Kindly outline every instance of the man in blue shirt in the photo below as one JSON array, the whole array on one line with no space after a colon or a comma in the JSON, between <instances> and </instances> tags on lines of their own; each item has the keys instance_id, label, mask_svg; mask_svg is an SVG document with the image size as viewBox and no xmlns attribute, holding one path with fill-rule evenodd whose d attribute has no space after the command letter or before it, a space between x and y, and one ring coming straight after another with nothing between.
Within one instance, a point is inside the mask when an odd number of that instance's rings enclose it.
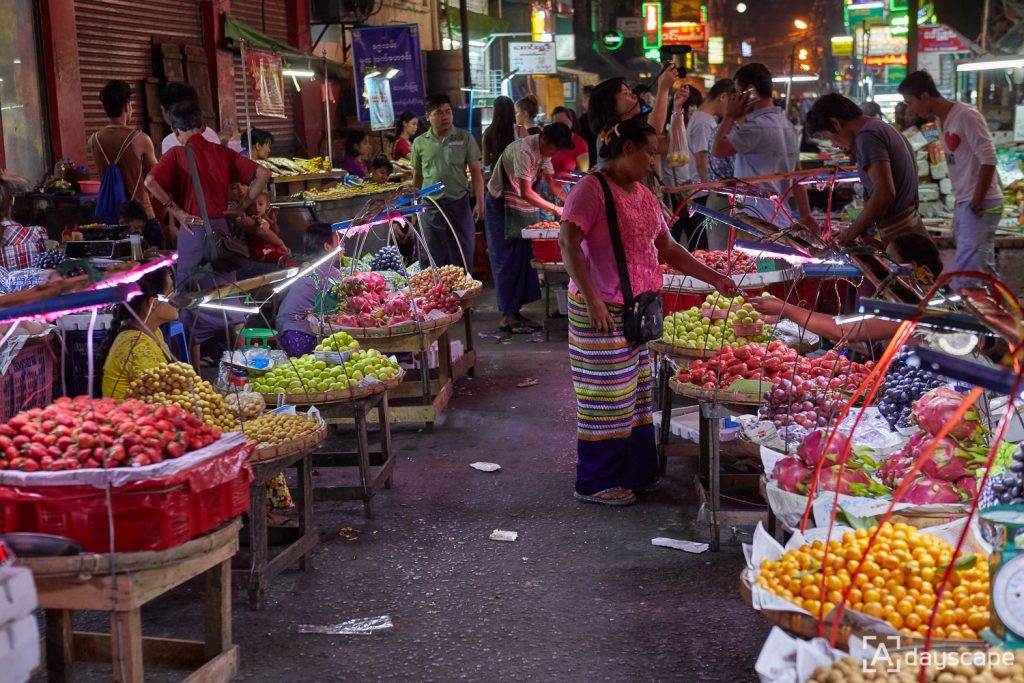
<instances>
[{"instance_id":1,"label":"man in blue shirt","mask_svg":"<svg viewBox=\"0 0 1024 683\"><path fill-rule=\"evenodd\" d=\"M740 68L733 77L738 92L731 96L712 148L712 155L720 157L735 156L735 174L737 178L757 177L798 170L799 154L799 139L793 126L772 102L772 77L766 66L759 63L751 63ZM781 227L788 227L790 223L788 212L773 199L749 197L744 199L742 212ZM791 189L798 208L800 222L815 232L819 229L811 213L806 190L802 185ZM758 183L758 189L770 192L781 199L791 187L788 180ZM742 118L743 122L734 128L734 124Z\"/></svg>"}]
</instances>

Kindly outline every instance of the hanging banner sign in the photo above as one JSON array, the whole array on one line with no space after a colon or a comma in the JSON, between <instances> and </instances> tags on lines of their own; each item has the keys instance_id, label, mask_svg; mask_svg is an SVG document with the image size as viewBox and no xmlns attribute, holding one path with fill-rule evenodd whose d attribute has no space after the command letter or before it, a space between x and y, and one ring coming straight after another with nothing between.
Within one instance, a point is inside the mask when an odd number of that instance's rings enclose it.
<instances>
[{"instance_id":1,"label":"hanging banner sign","mask_svg":"<svg viewBox=\"0 0 1024 683\"><path fill-rule=\"evenodd\" d=\"M510 70L522 75L557 74L557 61L555 44L551 42L511 42L508 44L509 50L509 60Z\"/></svg>"},{"instance_id":2,"label":"hanging banner sign","mask_svg":"<svg viewBox=\"0 0 1024 683\"><path fill-rule=\"evenodd\" d=\"M352 58L354 66L355 86L358 121L364 123L372 122L366 95L366 75L376 72L386 73L393 68L397 70L390 80L390 92L392 100L392 118L398 112L410 111L421 117L426 113L423 106L424 88L418 25L390 25L381 27L366 27L352 29ZM380 79L374 75L371 80Z\"/></svg>"},{"instance_id":3,"label":"hanging banner sign","mask_svg":"<svg viewBox=\"0 0 1024 683\"><path fill-rule=\"evenodd\" d=\"M281 57L270 52L259 50L245 50L245 68L252 94L255 112L259 116L282 118L286 118L284 96L283 70Z\"/></svg>"},{"instance_id":4,"label":"hanging banner sign","mask_svg":"<svg viewBox=\"0 0 1024 683\"><path fill-rule=\"evenodd\" d=\"M365 79L365 93L372 131L389 130L394 128L395 115L390 84L390 80L382 77L372 77Z\"/></svg>"},{"instance_id":5,"label":"hanging banner sign","mask_svg":"<svg viewBox=\"0 0 1024 683\"><path fill-rule=\"evenodd\" d=\"M702 49L706 47L708 40L707 24L702 22L665 22L662 26L662 45L688 45L693 48Z\"/></svg>"},{"instance_id":6,"label":"hanging banner sign","mask_svg":"<svg viewBox=\"0 0 1024 683\"><path fill-rule=\"evenodd\" d=\"M918 30L919 42L919 51L926 53L965 53L973 51L969 41L959 33L946 25L938 24L922 26Z\"/></svg>"}]
</instances>

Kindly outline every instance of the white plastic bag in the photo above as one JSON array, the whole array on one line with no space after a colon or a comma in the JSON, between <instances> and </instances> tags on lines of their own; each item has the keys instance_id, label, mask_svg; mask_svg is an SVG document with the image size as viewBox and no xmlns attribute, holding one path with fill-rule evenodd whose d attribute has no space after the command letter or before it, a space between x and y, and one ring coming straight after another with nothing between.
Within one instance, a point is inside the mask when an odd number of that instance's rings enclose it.
<instances>
[{"instance_id":1,"label":"white plastic bag","mask_svg":"<svg viewBox=\"0 0 1024 683\"><path fill-rule=\"evenodd\" d=\"M687 135L685 126L684 115L679 112L673 112L669 129L669 145L666 160L669 165L674 168L686 166L690 161L691 156L688 144Z\"/></svg>"}]
</instances>

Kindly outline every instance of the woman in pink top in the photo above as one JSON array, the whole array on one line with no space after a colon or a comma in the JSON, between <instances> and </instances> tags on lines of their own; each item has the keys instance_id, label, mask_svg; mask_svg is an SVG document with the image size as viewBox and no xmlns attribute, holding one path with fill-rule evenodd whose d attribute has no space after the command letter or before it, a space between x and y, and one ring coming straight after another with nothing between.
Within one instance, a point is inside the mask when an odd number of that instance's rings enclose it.
<instances>
[{"instance_id":1,"label":"woman in pink top","mask_svg":"<svg viewBox=\"0 0 1024 683\"><path fill-rule=\"evenodd\" d=\"M589 154L586 142L579 134L579 123L574 111L563 107L556 107L552 113L554 122L566 125L572 132L573 149L567 150L561 150L552 157L551 162L556 175L569 171L578 170L584 172L589 171Z\"/></svg>"},{"instance_id":2,"label":"woman in pink top","mask_svg":"<svg viewBox=\"0 0 1024 683\"><path fill-rule=\"evenodd\" d=\"M611 505L626 505L636 501L635 492L650 488L657 480L658 469L651 408L652 382L647 346L634 346L623 336L623 295L606 216L605 196L597 177L585 177L570 193L563 209L559 241L565 266L571 278L569 298L569 339L570 359L578 403L578 458L575 497L582 501ZM662 281L659 259L681 272L711 284L728 297L738 292L734 281L704 265L670 237L660 202L642 183L658 153L657 134L650 126L634 117L604 131L602 153L607 160L603 173L610 187L633 294L661 291Z\"/></svg>"}]
</instances>

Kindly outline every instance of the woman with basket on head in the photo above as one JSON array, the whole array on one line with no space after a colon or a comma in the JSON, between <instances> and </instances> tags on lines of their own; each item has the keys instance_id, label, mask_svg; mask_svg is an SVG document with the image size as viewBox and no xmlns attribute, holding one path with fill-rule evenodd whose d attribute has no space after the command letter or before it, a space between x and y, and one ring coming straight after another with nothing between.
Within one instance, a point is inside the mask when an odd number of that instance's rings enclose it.
<instances>
[{"instance_id":1,"label":"woman with basket on head","mask_svg":"<svg viewBox=\"0 0 1024 683\"><path fill-rule=\"evenodd\" d=\"M652 413L652 377L646 342L660 336L662 308L659 296L662 280L659 259L686 275L705 281L729 297L739 291L734 281L699 262L670 236L658 199L642 182L658 154L658 136L652 127L633 117L602 132L603 169L582 179L570 194L563 209L559 241L565 266L571 278L569 297L569 350L578 404L578 458L575 497L582 501L608 505L627 505L636 501L635 492L650 488L657 480L657 462Z\"/></svg>"}]
</instances>

